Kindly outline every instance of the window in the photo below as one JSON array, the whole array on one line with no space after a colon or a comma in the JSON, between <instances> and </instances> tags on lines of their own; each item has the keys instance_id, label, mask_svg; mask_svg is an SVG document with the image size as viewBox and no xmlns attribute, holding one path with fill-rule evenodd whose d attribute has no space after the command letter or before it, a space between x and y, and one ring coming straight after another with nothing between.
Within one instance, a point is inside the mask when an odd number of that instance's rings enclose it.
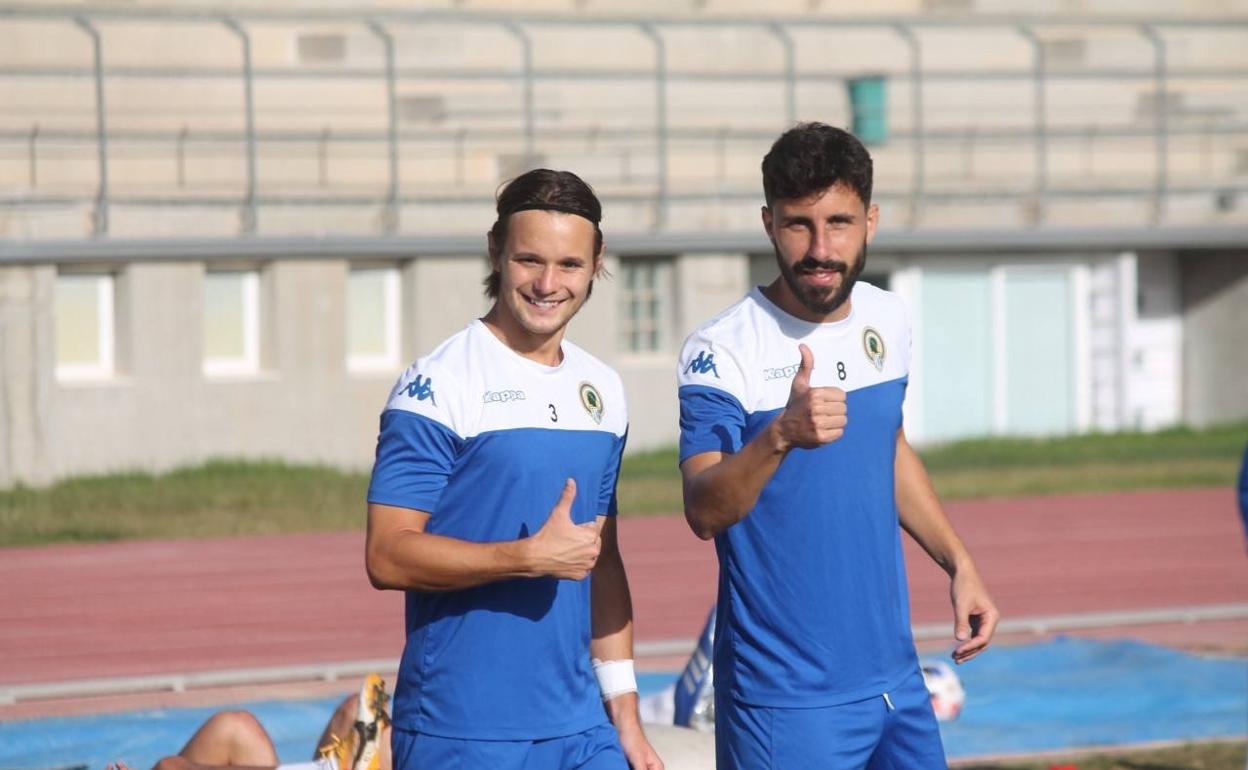
<instances>
[{"instance_id":1,"label":"window","mask_svg":"<svg viewBox=\"0 0 1248 770\"><path fill-rule=\"evenodd\" d=\"M114 372L114 277L107 274L62 274L57 276L55 288L54 313L56 348L56 378L62 380L84 380L110 378Z\"/></svg>"},{"instance_id":2,"label":"window","mask_svg":"<svg viewBox=\"0 0 1248 770\"><path fill-rule=\"evenodd\" d=\"M398 364L399 332L399 270L393 267L351 269L349 274L347 296L347 366L350 371L391 370Z\"/></svg>"},{"instance_id":3,"label":"window","mask_svg":"<svg viewBox=\"0 0 1248 770\"><path fill-rule=\"evenodd\" d=\"M620 333L620 350L638 353L665 351L669 348L672 310L672 262L665 259L625 259L621 264L619 329Z\"/></svg>"},{"instance_id":4,"label":"window","mask_svg":"<svg viewBox=\"0 0 1248 770\"><path fill-rule=\"evenodd\" d=\"M205 275L204 290L204 350L203 371L207 375L234 376L256 373L259 368L259 275L257 271L210 271Z\"/></svg>"},{"instance_id":5,"label":"window","mask_svg":"<svg viewBox=\"0 0 1248 770\"><path fill-rule=\"evenodd\" d=\"M851 78L847 81L847 85L852 113L852 133L867 145L879 145L886 141L889 133L888 122L886 78L880 76L873 75Z\"/></svg>"}]
</instances>

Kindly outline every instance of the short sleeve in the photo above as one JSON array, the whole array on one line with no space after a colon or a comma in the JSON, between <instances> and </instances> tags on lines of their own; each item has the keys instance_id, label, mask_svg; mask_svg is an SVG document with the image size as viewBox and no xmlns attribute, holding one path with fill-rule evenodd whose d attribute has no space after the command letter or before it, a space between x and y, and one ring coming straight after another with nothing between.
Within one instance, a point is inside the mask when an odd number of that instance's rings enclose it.
<instances>
[{"instance_id":1,"label":"short sleeve","mask_svg":"<svg viewBox=\"0 0 1248 770\"><path fill-rule=\"evenodd\" d=\"M462 446L462 440L443 425L425 416L398 409L387 409L382 415L376 455L368 492L368 502L413 509L434 513Z\"/></svg>"},{"instance_id":2,"label":"short sleeve","mask_svg":"<svg viewBox=\"0 0 1248 770\"><path fill-rule=\"evenodd\" d=\"M603 474L600 488L597 515L615 516L618 512L617 489L622 460L622 456L627 440L627 429L624 434L615 438L610 463Z\"/></svg>"},{"instance_id":3,"label":"short sleeve","mask_svg":"<svg viewBox=\"0 0 1248 770\"><path fill-rule=\"evenodd\" d=\"M459 389L453 386L439 367L426 359L416 363L400 376L382 413L374 466L368 492L368 502L414 509L433 513L463 445L456 416L458 404L455 399Z\"/></svg>"},{"instance_id":4,"label":"short sleeve","mask_svg":"<svg viewBox=\"0 0 1248 770\"><path fill-rule=\"evenodd\" d=\"M734 453L741 448L745 422L745 394L744 379L738 362L731 351L700 330L687 340L681 353L678 372L680 417L680 462L696 454L711 451Z\"/></svg>"}]
</instances>

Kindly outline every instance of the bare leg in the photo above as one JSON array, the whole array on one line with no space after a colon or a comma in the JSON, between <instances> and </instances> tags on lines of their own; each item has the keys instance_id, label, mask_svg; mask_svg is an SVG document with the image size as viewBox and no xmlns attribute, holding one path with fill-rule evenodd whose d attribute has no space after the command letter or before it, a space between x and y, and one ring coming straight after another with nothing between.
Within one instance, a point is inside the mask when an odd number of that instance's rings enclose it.
<instances>
[{"instance_id":1,"label":"bare leg","mask_svg":"<svg viewBox=\"0 0 1248 770\"><path fill-rule=\"evenodd\" d=\"M197 765L238 767L243 766L272 768L278 766L278 758L272 740L256 718L251 713L244 711L223 711L215 714L201 726L179 753L179 757ZM158 770L174 770L174 768L165 768L158 766Z\"/></svg>"},{"instance_id":2,"label":"bare leg","mask_svg":"<svg viewBox=\"0 0 1248 770\"><path fill-rule=\"evenodd\" d=\"M331 742L331 736L336 736L344 738L352 733L358 710L358 696L353 694L345 698L338 706L327 724L316 745L313 759L319 758L319 748Z\"/></svg>"}]
</instances>

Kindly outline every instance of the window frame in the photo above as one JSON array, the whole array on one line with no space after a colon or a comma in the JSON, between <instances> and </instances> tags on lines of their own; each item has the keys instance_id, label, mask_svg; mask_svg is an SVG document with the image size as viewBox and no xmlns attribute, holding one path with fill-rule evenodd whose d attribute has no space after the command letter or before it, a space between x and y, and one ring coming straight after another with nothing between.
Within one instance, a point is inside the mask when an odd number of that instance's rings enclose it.
<instances>
[{"instance_id":1,"label":"window frame","mask_svg":"<svg viewBox=\"0 0 1248 770\"><path fill-rule=\"evenodd\" d=\"M203 324L201 341L203 355L201 364L202 372L206 377L227 379L253 376L260 372L260 268L236 268L232 269L207 270L204 277L205 297L202 315ZM209 276L214 274L235 274L242 277L242 328L243 354L239 357L211 357L206 349L207 327L207 314L206 287Z\"/></svg>"},{"instance_id":2,"label":"window frame","mask_svg":"<svg viewBox=\"0 0 1248 770\"><path fill-rule=\"evenodd\" d=\"M58 346L54 344L55 378L58 382L73 383L112 380L116 374L116 277L110 272L103 273L81 272L58 272L55 279L59 282L60 278L93 278L96 284L96 323L98 358L94 363L64 363L60 360ZM57 315L55 291L53 317ZM59 334L59 330L54 330L54 335Z\"/></svg>"},{"instance_id":3,"label":"window frame","mask_svg":"<svg viewBox=\"0 0 1248 770\"><path fill-rule=\"evenodd\" d=\"M346 367L348 372L354 374L370 374L382 371L389 372L398 366L401 340L401 268L396 265L360 265L349 267L344 317L346 325L345 343ZM383 272L383 300L385 304L383 350L382 354L354 354L350 348L352 340L350 330L352 308L350 302L350 281L353 274L364 272Z\"/></svg>"},{"instance_id":4,"label":"window frame","mask_svg":"<svg viewBox=\"0 0 1248 770\"><path fill-rule=\"evenodd\" d=\"M676 266L674 257L629 257L620 262L621 279L618 285L617 314L618 322L616 347L623 355L639 357L661 355L671 351L675 308L675 284ZM646 270L652 278L649 285L636 290L632 285L633 270ZM634 318L630 311L636 306L646 307L652 304L656 309L655 315L644 313L644 318ZM634 339L651 338L651 334L655 345L633 346Z\"/></svg>"}]
</instances>

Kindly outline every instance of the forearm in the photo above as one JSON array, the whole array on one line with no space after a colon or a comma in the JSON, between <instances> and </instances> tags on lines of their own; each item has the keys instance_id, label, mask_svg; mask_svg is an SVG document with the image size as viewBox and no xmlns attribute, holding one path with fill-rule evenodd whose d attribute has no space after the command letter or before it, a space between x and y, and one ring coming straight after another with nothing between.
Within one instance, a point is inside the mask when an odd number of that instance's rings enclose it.
<instances>
[{"instance_id":1,"label":"forearm","mask_svg":"<svg viewBox=\"0 0 1248 770\"><path fill-rule=\"evenodd\" d=\"M901 525L941 568L952 577L960 571L975 568L969 554L944 511L921 459L904 438L898 439L895 472L896 497Z\"/></svg>"},{"instance_id":2,"label":"forearm","mask_svg":"<svg viewBox=\"0 0 1248 770\"><path fill-rule=\"evenodd\" d=\"M684 473L684 503L686 519L694 533L704 540L713 538L745 517L754 507L762 490L771 479L788 451L780 437L777 422L773 422L737 453L723 455L719 461L707 467ZM696 462L696 457L686 462Z\"/></svg>"},{"instance_id":3,"label":"forearm","mask_svg":"<svg viewBox=\"0 0 1248 770\"><path fill-rule=\"evenodd\" d=\"M603 553L593 571L591 587L591 657L602 660L632 659L633 637L631 595L622 562L617 552L613 555Z\"/></svg>"},{"instance_id":4,"label":"forearm","mask_svg":"<svg viewBox=\"0 0 1248 770\"><path fill-rule=\"evenodd\" d=\"M631 596L624 566L618 550L614 545L613 538L603 538L610 543L611 548L605 548L593 572L591 587L591 658L601 661L631 660L633 656L633 634ZM637 692L620 694L604 701L604 706L612 723L618 727L633 723L640 724Z\"/></svg>"},{"instance_id":5,"label":"forearm","mask_svg":"<svg viewBox=\"0 0 1248 770\"><path fill-rule=\"evenodd\" d=\"M386 542L370 542L365 556L370 580L376 588L435 592L464 589L504 579L536 576L524 540L490 543L475 543L423 532L409 531L388 538Z\"/></svg>"}]
</instances>

